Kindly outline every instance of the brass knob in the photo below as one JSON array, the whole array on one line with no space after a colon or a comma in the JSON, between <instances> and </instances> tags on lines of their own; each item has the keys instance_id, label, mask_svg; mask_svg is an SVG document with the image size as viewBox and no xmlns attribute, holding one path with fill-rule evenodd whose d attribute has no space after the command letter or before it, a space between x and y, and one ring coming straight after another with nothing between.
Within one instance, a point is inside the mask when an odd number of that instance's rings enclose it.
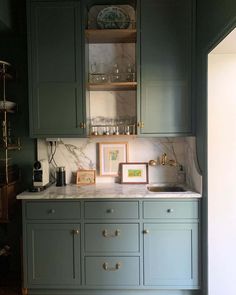
<instances>
[{"instance_id":1,"label":"brass knob","mask_svg":"<svg viewBox=\"0 0 236 295\"><path fill-rule=\"evenodd\" d=\"M110 209L112 208L108 209L105 211L108 213L114 213L114 209Z\"/></svg>"},{"instance_id":2,"label":"brass knob","mask_svg":"<svg viewBox=\"0 0 236 295\"><path fill-rule=\"evenodd\" d=\"M80 234L80 230L78 229L74 229L73 232L73 234L78 235Z\"/></svg>"},{"instance_id":3,"label":"brass knob","mask_svg":"<svg viewBox=\"0 0 236 295\"><path fill-rule=\"evenodd\" d=\"M50 214L55 214L56 210L55 212L55 209L51 209L47 212Z\"/></svg>"},{"instance_id":4,"label":"brass knob","mask_svg":"<svg viewBox=\"0 0 236 295\"><path fill-rule=\"evenodd\" d=\"M168 214L169 213L173 213L174 211L174 209L167 209Z\"/></svg>"},{"instance_id":5,"label":"brass knob","mask_svg":"<svg viewBox=\"0 0 236 295\"><path fill-rule=\"evenodd\" d=\"M148 229L144 229L143 233L145 234L149 234L149 230Z\"/></svg>"}]
</instances>

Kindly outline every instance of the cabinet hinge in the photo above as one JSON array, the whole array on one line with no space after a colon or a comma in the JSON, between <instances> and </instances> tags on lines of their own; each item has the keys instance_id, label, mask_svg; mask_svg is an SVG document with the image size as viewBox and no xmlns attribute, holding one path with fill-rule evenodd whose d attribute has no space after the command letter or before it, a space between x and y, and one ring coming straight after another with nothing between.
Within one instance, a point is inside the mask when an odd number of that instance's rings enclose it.
<instances>
[{"instance_id":1,"label":"cabinet hinge","mask_svg":"<svg viewBox=\"0 0 236 295\"><path fill-rule=\"evenodd\" d=\"M137 125L138 128L144 128L144 122L138 122Z\"/></svg>"},{"instance_id":2,"label":"cabinet hinge","mask_svg":"<svg viewBox=\"0 0 236 295\"><path fill-rule=\"evenodd\" d=\"M81 129L85 129L86 128L86 124L83 122L81 122L79 126Z\"/></svg>"}]
</instances>

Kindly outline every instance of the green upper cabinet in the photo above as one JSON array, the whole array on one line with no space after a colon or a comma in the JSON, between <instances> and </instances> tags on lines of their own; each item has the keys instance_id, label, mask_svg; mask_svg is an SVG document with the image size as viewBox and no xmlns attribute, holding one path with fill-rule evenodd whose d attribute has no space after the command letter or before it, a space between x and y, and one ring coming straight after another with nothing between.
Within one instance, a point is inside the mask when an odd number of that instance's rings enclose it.
<instances>
[{"instance_id":1,"label":"green upper cabinet","mask_svg":"<svg viewBox=\"0 0 236 295\"><path fill-rule=\"evenodd\" d=\"M29 1L28 10L28 44L29 66L29 96L30 118L30 134L32 137L65 136L79 137L85 135L85 108L83 98L83 71L82 58L83 48L81 32L82 32L82 27L80 5L80 1Z\"/></svg>"},{"instance_id":2,"label":"green upper cabinet","mask_svg":"<svg viewBox=\"0 0 236 295\"><path fill-rule=\"evenodd\" d=\"M183 135L190 135L192 132L192 104L191 100L192 88L192 52L194 36L194 3L190 0L140 0L140 21L139 26L140 28L138 52L138 62L140 69L139 105L138 114L140 123L139 134L142 135L174 136Z\"/></svg>"}]
</instances>

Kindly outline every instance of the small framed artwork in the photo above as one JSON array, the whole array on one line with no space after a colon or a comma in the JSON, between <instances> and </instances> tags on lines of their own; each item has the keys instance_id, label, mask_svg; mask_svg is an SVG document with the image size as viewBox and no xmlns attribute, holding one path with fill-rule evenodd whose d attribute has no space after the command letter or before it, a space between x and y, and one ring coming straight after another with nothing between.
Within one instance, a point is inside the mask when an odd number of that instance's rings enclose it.
<instances>
[{"instance_id":1,"label":"small framed artwork","mask_svg":"<svg viewBox=\"0 0 236 295\"><path fill-rule=\"evenodd\" d=\"M124 184L147 184L148 182L148 163L140 163L136 162L138 163L121 163L121 183Z\"/></svg>"},{"instance_id":2,"label":"small framed artwork","mask_svg":"<svg viewBox=\"0 0 236 295\"><path fill-rule=\"evenodd\" d=\"M126 142L119 142L111 143L108 142L104 143L99 143L99 157L100 167L99 165L100 171L100 176L118 176L119 166L120 162L127 162L128 160L128 143Z\"/></svg>"},{"instance_id":3,"label":"small framed artwork","mask_svg":"<svg viewBox=\"0 0 236 295\"><path fill-rule=\"evenodd\" d=\"M78 170L76 174L76 184L79 185L84 185L95 184L96 180L96 171L94 170Z\"/></svg>"}]
</instances>

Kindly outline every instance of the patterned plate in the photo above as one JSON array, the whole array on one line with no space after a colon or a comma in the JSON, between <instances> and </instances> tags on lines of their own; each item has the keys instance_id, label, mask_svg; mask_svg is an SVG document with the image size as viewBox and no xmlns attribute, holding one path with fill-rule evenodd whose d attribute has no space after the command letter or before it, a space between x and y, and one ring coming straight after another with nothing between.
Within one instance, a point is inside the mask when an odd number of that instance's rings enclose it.
<instances>
[{"instance_id":1,"label":"patterned plate","mask_svg":"<svg viewBox=\"0 0 236 295\"><path fill-rule=\"evenodd\" d=\"M119 7L112 6L104 8L100 11L97 17L97 23L100 29L127 29L129 26L130 22L130 18L128 14L122 9Z\"/></svg>"}]
</instances>

